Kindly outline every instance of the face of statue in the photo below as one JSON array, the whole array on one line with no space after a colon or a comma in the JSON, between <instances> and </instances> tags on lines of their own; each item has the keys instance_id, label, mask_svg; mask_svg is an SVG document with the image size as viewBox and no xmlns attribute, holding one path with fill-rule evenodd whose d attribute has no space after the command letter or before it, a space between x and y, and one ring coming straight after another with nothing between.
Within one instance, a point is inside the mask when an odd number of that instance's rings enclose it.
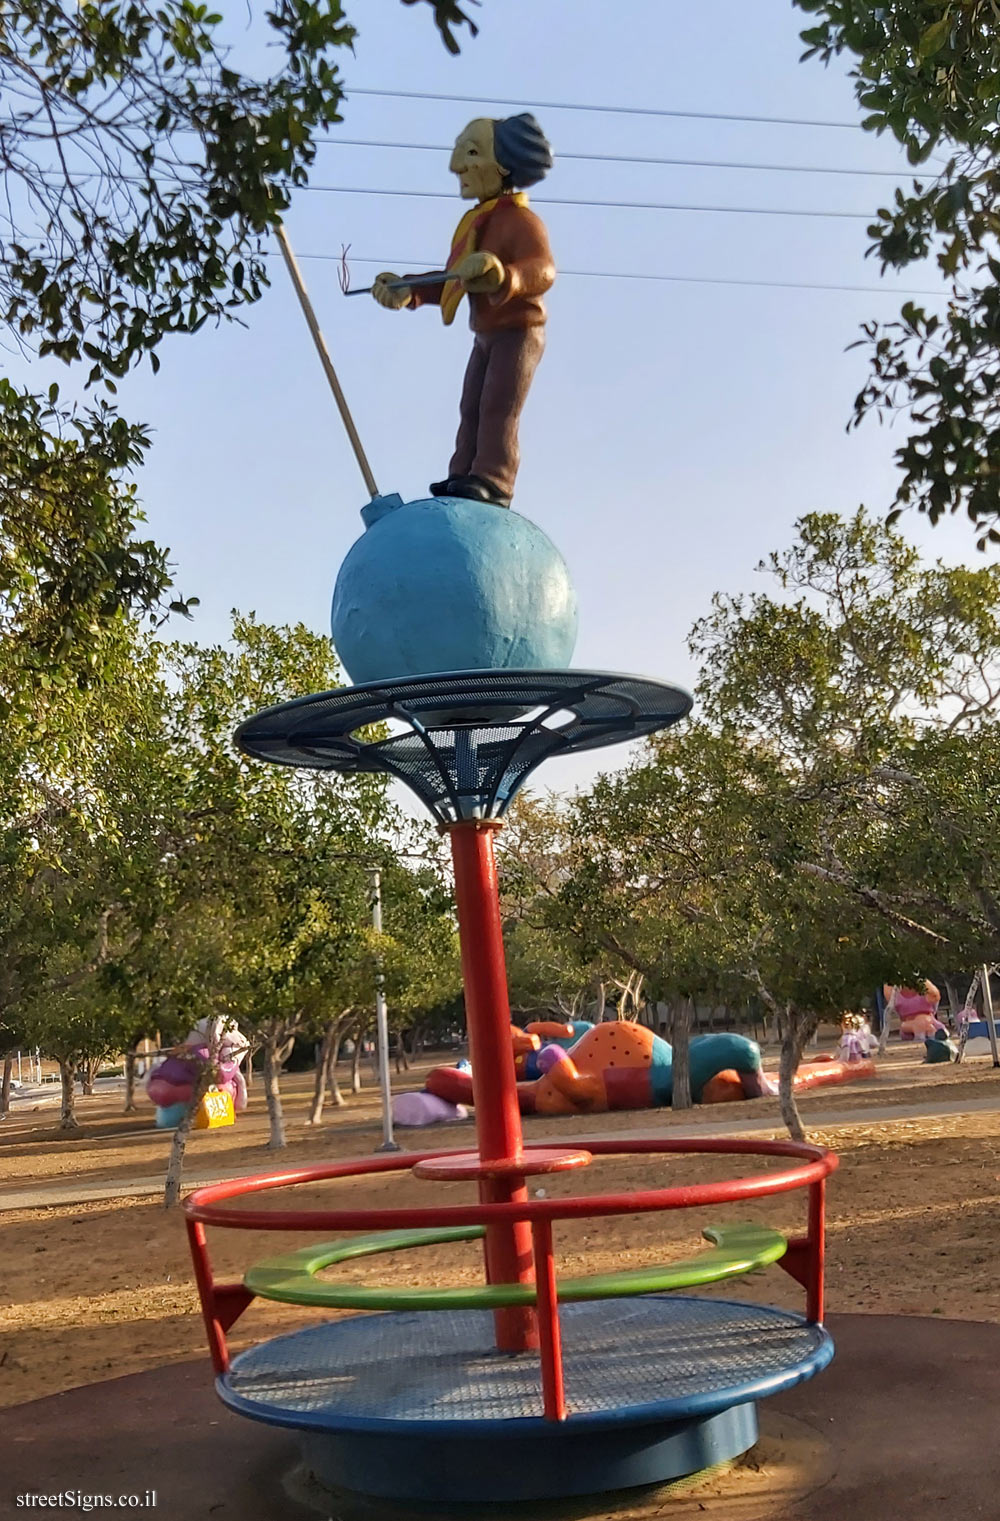
<instances>
[{"instance_id":1,"label":"face of statue","mask_svg":"<svg viewBox=\"0 0 1000 1521\"><path fill-rule=\"evenodd\" d=\"M503 187L503 171L494 156L493 131L493 120L481 118L469 123L457 138L449 166L450 170L458 177L461 198L482 201L497 196Z\"/></svg>"}]
</instances>

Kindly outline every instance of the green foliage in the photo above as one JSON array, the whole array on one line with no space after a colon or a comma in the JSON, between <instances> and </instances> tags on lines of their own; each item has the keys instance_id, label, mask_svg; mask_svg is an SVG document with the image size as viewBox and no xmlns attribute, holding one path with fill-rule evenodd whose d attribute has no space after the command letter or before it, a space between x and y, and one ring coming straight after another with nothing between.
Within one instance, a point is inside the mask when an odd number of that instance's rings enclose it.
<instances>
[{"instance_id":1,"label":"green foliage","mask_svg":"<svg viewBox=\"0 0 1000 1521\"><path fill-rule=\"evenodd\" d=\"M873 5L867 0L794 0L798 8L817 17L816 24L802 32L807 58L817 55L825 62L845 51L854 55L853 71L859 103L866 111L865 128L878 132L889 131L906 147L912 163L923 162L941 142L958 141L974 146L991 142L996 126L995 104L1000 86L997 45L997 16L992 0L893 0L883 5Z\"/></svg>"},{"instance_id":2,"label":"green foliage","mask_svg":"<svg viewBox=\"0 0 1000 1521\"><path fill-rule=\"evenodd\" d=\"M284 0L266 12L249 45L270 48L274 71L259 80L235 68L233 25L194 0L164 0L159 6L0 0L0 137L7 198L5 236L0 242L0 317L23 348L88 365L89 379L115 391L115 380L145 355L156 369L162 338L236 315L261 296L267 283L264 243L286 212L294 188L306 183L320 135L338 120L343 90L335 59L356 37L339 0ZM165 552L143 536L133 477L149 444L145 428L127 423L105 406L74 414L59 405L56 385L46 399L0 381L0 612L3 700L28 706L55 687L95 684L113 661L114 626L119 617L189 609L196 600L168 602L171 581ZM449 49L457 49L453 27L472 24L452 0L434 0L434 18ZM10 672L16 659L25 680L19 689Z\"/></svg>"},{"instance_id":3,"label":"green foliage","mask_svg":"<svg viewBox=\"0 0 1000 1521\"><path fill-rule=\"evenodd\" d=\"M156 614L164 607L170 582L165 553L136 532L143 519L130 475L141 463L149 440L144 429L129 425L105 405L69 417L57 410L55 390L47 402L0 379L0 714L8 721L14 711L27 710L35 723L45 723L50 693L59 688L93 686L113 667L123 614ZM187 612L192 603L173 602L173 611Z\"/></svg>"},{"instance_id":4,"label":"green foliage","mask_svg":"<svg viewBox=\"0 0 1000 1521\"><path fill-rule=\"evenodd\" d=\"M847 521L831 514L809 514L797 524L798 539L788 552L771 555L757 567L776 583L777 592L715 598L712 613L694 626L690 648L701 664L700 701L720 724L766 737L788 764L799 764L804 774L847 755L876 758L931 717L955 727L967 725L992 706L1000 677L1000 567L926 565L899 533L860 511Z\"/></svg>"},{"instance_id":5,"label":"green foliage","mask_svg":"<svg viewBox=\"0 0 1000 1521\"><path fill-rule=\"evenodd\" d=\"M789 879L806 877L832 893L832 914L846 900L892 932L880 950L902 975L929 974L934 959L949 954L953 964L990 960L991 913L981 905L994 891L989 837L995 815L984 764L1000 701L1000 568L925 565L895 531L858 515L849 521L814 514L800 522L798 542L761 566L776 580L779 594L716 600L713 616L696 625L691 645L702 661L704 706L759 767L771 768L767 854Z\"/></svg>"},{"instance_id":6,"label":"green foliage","mask_svg":"<svg viewBox=\"0 0 1000 1521\"><path fill-rule=\"evenodd\" d=\"M357 36L339 0L284 0L264 11L262 26L251 26L252 42L276 60L273 72L257 79L234 66L235 27L198 0L161 0L160 5L84 3L68 6L58 0L0 2L0 85L6 105L0 121L11 224L0 258L0 309L12 329L43 354L90 363L91 381L121 376L145 354L157 368L156 349L165 334L198 331L206 322L232 316L260 297L268 282L262 243L283 217L295 188L306 183L319 137L340 118L343 87L336 60ZM436 24L449 51L458 52L455 26L475 27L454 0L431 0Z\"/></svg>"},{"instance_id":7,"label":"green foliage","mask_svg":"<svg viewBox=\"0 0 1000 1521\"><path fill-rule=\"evenodd\" d=\"M582 1017L588 996L600 998L601 982L612 980L616 959L602 946L587 946L576 922L564 910L560 897L575 865L568 810L560 799L521 793L505 819L505 828L498 837L502 914L511 1008L515 1015L536 1016L542 1013L561 1019Z\"/></svg>"},{"instance_id":8,"label":"green foliage","mask_svg":"<svg viewBox=\"0 0 1000 1521\"><path fill-rule=\"evenodd\" d=\"M335 687L340 676L328 639L299 626L279 629L236 615L228 645L160 644L128 627L107 680L90 693L61 694L51 713L70 730L64 749L25 742L18 758L8 749L0 773L0 1026L21 1029L46 1052L75 1063L129 1046L142 1034L178 1041L200 1019L223 1014L277 1048L300 1028L318 1030L347 1011L370 1011L380 966L396 1024L457 994L459 967L452 902L431 862L413 869L394 857L402 827L383 780L367 775L337 780L260 765L238 754L231 734L248 712L310 689ZM382 866L386 929L380 937L371 929L369 865Z\"/></svg>"},{"instance_id":9,"label":"green foliage","mask_svg":"<svg viewBox=\"0 0 1000 1521\"><path fill-rule=\"evenodd\" d=\"M640 971L652 998L675 1006L686 999L733 1006L757 996L798 1037L816 1020L865 1002L873 986L1000 958L1000 889L993 846L1000 817L994 757L1000 724L1000 570L925 565L897 533L860 513L848 521L817 513L802 520L794 546L761 564L773 585L750 596L716 598L712 613L694 627L692 649L701 662L700 722L655 738L625 771L603 778L569 807L551 871L533 870L544 924L574 937L582 954Z\"/></svg>"},{"instance_id":10,"label":"green foliage","mask_svg":"<svg viewBox=\"0 0 1000 1521\"><path fill-rule=\"evenodd\" d=\"M809 56L854 55L853 76L866 130L892 133L906 148L911 164L926 165L935 151L949 154L940 170L897 190L892 204L879 209L870 230L881 267L901 270L932 255L953 287L947 311L942 317L908 301L896 322L867 324L864 329L872 361L871 376L855 400L855 424L871 413L884 417L901 410L910 418L909 439L896 453L902 472L896 509L915 505L935 522L945 513L964 509L985 539L997 540L1000 426L996 378L1000 356L1000 264L995 257L1000 201L1000 37L995 0L898 0L879 7L862 0L794 0L817 21L802 34Z\"/></svg>"},{"instance_id":11,"label":"green foliage","mask_svg":"<svg viewBox=\"0 0 1000 1521\"><path fill-rule=\"evenodd\" d=\"M34 216L21 214L0 264L0 297L7 322L45 352L68 361L90 359L92 379L123 374L137 357L153 352L165 333L194 330L259 298L267 281L260 240L280 220L295 185L305 183L318 132L338 120L342 91L334 56L355 39L337 0L287 0L264 15L279 63L272 77L256 80L234 69L224 19L193 0L166 0L157 8L86 3L68 8L57 0L29 0L2 8L0 79L8 108L3 126L5 170L15 207L30 206Z\"/></svg>"}]
</instances>

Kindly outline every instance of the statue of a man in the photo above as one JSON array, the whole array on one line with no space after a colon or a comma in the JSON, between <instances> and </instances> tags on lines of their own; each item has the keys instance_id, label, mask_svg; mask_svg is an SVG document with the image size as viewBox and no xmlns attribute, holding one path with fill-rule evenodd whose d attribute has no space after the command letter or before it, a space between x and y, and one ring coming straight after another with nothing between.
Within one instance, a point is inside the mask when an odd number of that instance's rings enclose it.
<instances>
[{"instance_id":1,"label":"statue of a man","mask_svg":"<svg viewBox=\"0 0 1000 1521\"><path fill-rule=\"evenodd\" d=\"M384 272L375 279L372 296L383 306L393 309L439 304L446 325L452 322L463 295L468 294L474 343L463 386L459 430L447 478L430 486L432 494L465 497L509 508L519 461L518 422L534 373L543 352L546 315L542 297L553 283L555 272L545 226L530 208L521 188L538 183L552 166L551 148L534 117L527 113L500 120L475 119L458 136L449 166L459 181L461 198L478 203L460 221L453 240L446 275L437 283L406 286L406 277Z\"/></svg>"}]
</instances>

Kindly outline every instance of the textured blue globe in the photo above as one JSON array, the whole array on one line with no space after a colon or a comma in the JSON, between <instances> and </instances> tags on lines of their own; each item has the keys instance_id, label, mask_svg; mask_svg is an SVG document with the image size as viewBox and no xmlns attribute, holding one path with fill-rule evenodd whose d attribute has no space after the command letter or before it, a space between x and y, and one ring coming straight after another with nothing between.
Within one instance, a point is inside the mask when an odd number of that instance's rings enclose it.
<instances>
[{"instance_id":1,"label":"textured blue globe","mask_svg":"<svg viewBox=\"0 0 1000 1521\"><path fill-rule=\"evenodd\" d=\"M398 498L378 498L361 514L368 525L343 562L334 591L331 622L334 642L341 662L355 683L474 669L560 669L569 666L577 634L577 601L563 558L547 536L529 520L507 509L463 499L443 497L404 503Z\"/></svg>"}]
</instances>

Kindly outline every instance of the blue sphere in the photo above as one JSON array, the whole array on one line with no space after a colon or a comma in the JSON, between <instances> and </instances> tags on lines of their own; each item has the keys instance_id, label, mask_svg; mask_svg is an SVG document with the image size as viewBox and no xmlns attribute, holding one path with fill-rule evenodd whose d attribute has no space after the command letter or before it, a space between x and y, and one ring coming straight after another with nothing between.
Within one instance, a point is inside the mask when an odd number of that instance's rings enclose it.
<instances>
[{"instance_id":1,"label":"blue sphere","mask_svg":"<svg viewBox=\"0 0 1000 1521\"><path fill-rule=\"evenodd\" d=\"M341 662L355 683L476 669L564 669L570 664L577 633L577 601L563 557L544 533L527 519L507 509L466 499L442 497L403 503L397 498L378 498L362 512L368 528L352 547L341 568L334 591L331 622L333 638Z\"/></svg>"}]
</instances>

